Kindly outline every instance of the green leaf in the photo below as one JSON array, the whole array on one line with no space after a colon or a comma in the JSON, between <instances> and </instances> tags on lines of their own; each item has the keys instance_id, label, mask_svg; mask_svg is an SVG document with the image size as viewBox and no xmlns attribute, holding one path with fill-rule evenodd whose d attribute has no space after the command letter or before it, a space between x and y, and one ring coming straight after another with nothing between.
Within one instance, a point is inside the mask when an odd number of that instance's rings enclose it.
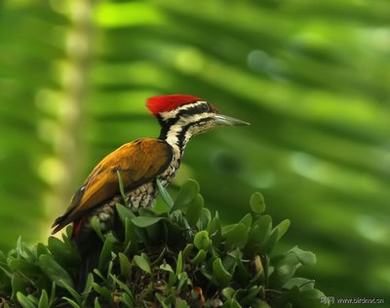
<instances>
[{"instance_id":1,"label":"green leaf","mask_svg":"<svg viewBox=\"0 0 390 308\"><path fill-rule=\"evenodd\" d=\"M204 202L203 198L199 193L190 203L187 207L186 216L188 222L191 226L195 226L199 219L201 215L204 204Z\"/></svg>"},{"instance_id":2,"label":"green leaf","mask_svg":"<svg viewBox=\"0 0 390 308\"><path fill-rule=\"evenodd\" d=\"M222 294L225 298L226 299L230 299L234 298L235 292L235 290L234 289L230 287L227 287L222 290Z\"/></svg>"},{"instance_id":3,"label":"green leaf","mask_svg":"<svg viewBox=\"0 0 390 308\"><path fill-rule=\"evenodd\" d=\"M55 299L56 293L56 283L54 282L52 282L51 287L50 294L49 303L51 306L54 302L56 298Z\"/></svg>"},{"instance_id":4,"label":"green leaf","mask_svg":"<svg viewBox=\"0 0 390 308\"><path fill-rule=\"evenodd\" d=\"M43 245L42 243L38 243L36 247L37 255L38 257L43 254L49 254L50 252L47 246Z\"/></svg>"},{"instance_id":5,"label":"green leaf","mask_svg":"<svg viewBox=\"0 0 390 308\"><path fill-rule=\"evenodd\" d=\"M215 233L220 232L221 232L222 229L218 211L217 211L212 219L209 224L208 223L207 229L210 235L213 236Z\"/></svg>"},{"instance_id":6,"label":"green leaf","mask_svg":"<svg viewBox=\"0 0 390 308\"><path fill-rule=\"evenodd\" d=\"M119 256L120 271L121 275L127 277L130 275L131 269L131 264L127 256L120 252L119 251L118 258Z\"/></svg>"},{"instance_id":7,"label":"green leaf","mask_svg":"<svg viewBox=\"0 0 390 308\"><path fill-rule=\"evenodd\" d=\"M286 260L285 262L281 262L275 269L271 276L272 281L276 281L278 285L282 285L290 279L292 278L296 271L297 267L294 263L291 263Z\"/></svg>"},{"instance_id":8,"label":"green leaf","mask_svg":"<svg viewBox=\"0 0 390 308\"><path fill-rule=\"evenodd\" d=\"M156 292L155 295L155 296L159 302L161 306L159 307L164 308L172 308L165 302L167 301L166 297L161 294Z\"/></svg>"},{"instance_id":9,"label":"green leaf","mask_svg":"<svg viewBox=\"0 0 390 308\"><path fill-rule=\"evenodd\" d=\"M266 253L270 254L273 250L276 245L277 242L279 237L280 237L278 232L280 231L276 228L272 231L271 235L268 240L265 244L263 248Z\"/></svg>"},{"instance_id":10,"label":"green leaf","mask_svg":"<svg viewBox=\"0 0 390 308\"><path fill-rule=\"evenodd\" d=\"M133 300L127 293L122 293L121 301L124 305L125 307L132 308L134 307Z\"/></svg>"},{"instance_id":11,"label":"green leaf","mask_svg":"<svg viewBox=\"0 0 390 308\"><path fill-rule=\"evenodd\" d=\"M129 250L132 251L132 249L136 247L137 243L137 239L135 227L134 225L129 218L126 217L124 227L125 225L125 237L124 241L125 253L129 251Z\"/></svg>"},{"instance_id":12,"label":"green leaf","mask_svg":"<svg viewBox=\"0 0 390 308\"><path fill-rule=\"evenodd\" d=\"M171 209L162 198L161 195L159 199L159 197L157 197L153 206L150 210L157 216L163 216L171 212Z\"/></svg>"},{"instance_id":13,"label":"green leaf","mask_svg":"<svg viewBox=\"0 0 390 308\"><path fill-rule=\"evenodd\" d=\"M93 273L89 273L87 277L84 289L81 295L82 298L81 301L85 301L88 297L89 296L92 289L93 289L94 277Z\"/></svg>"},{"instance_id":14,"label":"green leaf","mask_svg":"<svg viewBox=\"0 0 390 308\"><path fill-rule=\"evenodd\" d=\"M242 298L240 298L240 304L244 305L242 306L244 307L253 306L253 301L260 297L259 295L259 291L263 288L256 285L253 286L248 289L250 290L247 290L246 295Z\"/></svg>"},{"instance_id":15,"label":"green leaf","mask_svg":"<svg viewBox=\"0 0 390 308\"><path fill-rule=\"evenodd\" d=\"M163 219L162 217L158 217L142 216L138 216L134 218L132 218L131 222L136 226L141 228L145 228L155 224L158 222L162 219Z\"/></svg>"},{"instance_id":16,"label":"green leaf","mask_svg":"<svg viewBox=\"0 0 390 308\"><path fill-rule=\"evenodd\" d=\"M234 274L238 282L239 281L242 283L248 283L252 278L253 280L253 273L250 273L248 270L247 266L243 264L243 260L240 259L242 258L237 257L236 261L236 265Z\"/></svg>"},{"instance_id":17,"label":"green leaf","mask_svg":"<svg viewBox=\"0 0 390 308\"><path fill-rule=\"evenodd\" d=\"M101 308L101 305L100 305L98 297L96 297L94 301L94 308Z\"/></svg>"},{"instance_id":18,"label":"green leaf","mask_svg":"<svg viewBox=\"0 0 390 308\"><path fill-rule=\"evenodd\" d=\"M26 259L34 258L33 254L29 249L27 246L26 247L22 241L22 239L20 235L17 240L16 249L17 256Z\"/></svg>"},{"instance_id":19,"label":"green leaf","mask_svg":"<svg viewBox=\"0 0 390 308\"><path fill-rule=\"evenodd\" d=\"M111 260L111 253L113 250L114 243L118 241L117 240L111 232L107 234L99 257L98 268L102 271L106 269L110 260Z\"/></svg>"},{"instance_id":20,"label":"green leaf","mask_svg":"<svg viewBox=\"0 0 390 308\"><path fill-rule=\"evenodd\" d=\"M180 298L176 298L175 307L176 308L188 308L190 307L186 301Z\"/></svg>"},{"instance_id":21,"label":"green leaf","mask_svg":"<svg viewBox=\"0 0 390 308\"><path fill-rule=\"evenodd\" d=\"M239 223L235 225L234 226L234 227L223 234L223 235L226 240L226 244L229 249L233 249L237 247L239 248L243 248L247 244L248 238L249 228L245 225L243 223Z\"/></svg>"},{"instance_id":22,"label":"green leaf","mask_svg":"<svg viewBox=\"0 0 390 308\"><path fill-rule=\"evenodd\" d=\"M256 303L256 306L254 307L259 308L271 308L271 307L266 301L260 300Z\"/></svg>"},{"instance_id":23,"label":"green leaf","mask_svg":"<svg viewBox=\"0 0 390 308\"><path fill-rule=\"evenodd\" d=\"M235 252L240 250L236 249L235 251L227 253L227 254L223 256L223 264L226 270L230 272L230 273L234 273L235 269L237 265L237 261L242 258L236 256L235 253Z\"/></svg>"},{"instance_id":24,"label":"green leaf","mask_svg":"<svg viewBox=\"0 0 390 308\"><path fill-rule=\"evenodd\" d=\"M55 282L58 285L64 287L64 283L65 283L70 286L73 287L73 283L72 279L67 271L60 266L54 259L51 255L41 255L38 260L38 262L39 266L44 273L49 277L51 281Z\"/></svg>"},{"instance_id":25,"label":"green leaf","mask_svg":"<svg viewBox=\"0 0 390 308\"><path fill-rule=\"evenodd\" d=\"M83 308L73 300L67 297L62 297L62 299L64 299L71 307L76 308Z\"/></svg>"},{"instance_id":26,"label":"green leaf","mask_svg":"<svg viewBox=\"0 0 390 308\"><path fill-rule=\"evenodd\" d=\"M126 196L123 182L120 170L118 168L116 171L118 179L120 193L122 197L124 203L125 201L126 203Z\"/></svg>"},{"instance_id":27,"label":"green leaf","mask_svg":"<svg viewBox=\"0 0 390 308\"><path fill-rule=\"evenodd\" d=\"M290 290L295 287L296 287L303 290L308 289L313 289L315 284L314 280L298 277L294 277L287 281L283 286L284 289Z\"/></svg>"},{"instance_id":28,"label":"green leaf","mask_svg":"<svg viewBox=\"0 0 390 308\"><path fill-rule=\"evenodd\" d=\"M189 179L181 188L175 200L174 204L173 209L179 209L185 207L190 204L191 201L196 197L199 192L199 185L195 180L191 179Z\"/></svg>"},{"instance_id":29,"label":"green leaf","mask_svg":"<svg viewBox=\"0 0 390 308\"><path fill-rule=\"evenodd\" d=\"M132 212L130 208L126 207L119 203L116 203L115 207L119 217L123 225L125 225L125 223L126 219L130 220L135 217L136 217L133 212Z\"/></svg>"},{"instance_id":30,"label":"green leaf","mask_svg":"<svg viewBox=\"0 0 390 308\"><path fill-rule=\"evenodd\" d=\"M29 261L26 259L18 257L19 258L14 258L10 257L9 259L8 257L8 264L11 271L16 272L23 273L24 275L31 276L35 276L39 275L40 271L40 267L36 266L35 262Z\"/></svg>"},{"instance_id":31,"label":"green leaf","mask_svg":"<svg viewBox=\"0 0 390 308\"><path fill-rule=\"evenodd\" d=\"M325 297L324 293L317 289L306 289L308 290L304 290L300 291L299 296L300 307L319 307L317 308L324 307L328 307L328 305L324 303L321 302L321 299L325 298Z\"/></svg>"},{"instance_id":32,"label":"green leaf","mask_svg":"<svg viewBox=\"0 0 390 308\"><path fill-rule=\"evenodd\" d=\"M103 286L101 286L95 282L93 284L93 289L102 297L109 302L111 302L112 298L111 292L110 291L107 287Z\"/></svg>"},{"instance_id":33,"label":"green leaf","mask_svg":"<svg viewBox=\"0 0 390 308\"><path fill-rule=\"evenodd\" d=\"M93 216L90 221L90 224L92 228L102 241L106 240L105 239L103 233L101 229L101 225L99 220L97 216Z\"/></svg>"},{"instance_id":34,"label":"green leaf","mask_svg":"<svg viewBox=\"0 0 390 308\"><path fill-rule=\"evenodd\" d=\"M21 292L17 292L16 294L16 298L23 308L36 308L36 307L35 303L23 294Z\"/></svg>"},{"instance_id":35,"label":"green leaf","mask_svg":"<svg viewBox=\"0 0 390 308\"><path fill-rule=\"evenodd\" d=\"M185 248L183 250L183 257L184 259L188 258L188 257L192 251L194 247L194 245L192 244L187 244Z\"/></svg>"},{"instance_id":36,"label":"green leaf","mask_svg":"<svg viewBox=\"0 0 390 308\"><path fill-rule=\"evenodd\" d=\"M65 229L65 233L62 234L63 241L68 243L69 245L70 243L70 239L72 238L73 230L73 225L68 225Z\"/></svg>"},{"instance_id":37,"label":"green leaf","mask_svg":"<svg viewBox=\"0 0 390 308\"><path fill-rule=\"evenodd\" d=\"M211 214L210 210L204 207L201 210L201 214L198 221L196 225L197 228L201 230L206 229L209 224L211 220Z\"/></svg>"},{"instance_id":38,"label":"green leaf","mask_svg":"<svg viewBox=\"0 0 390 308\"><path fill-rule=\"evenodd\" d=\"M252 224L253 219L251 214L246 214L240 221L240 223L244 224L247 228L250 228Z\"/></svg>"},{"instance_id":39,"label":"green leaf","mask_svg":"<svg viewBox=\"0 0 390 308\"><path fill-rule=\"evenodd\" d=\"M304 265L315 265L316 263L316 255L313 253L309 251L305 251L301 249L297 246L295 246L288 252L295 254L299 261Z\"/></svg>"},{"instance_id":40,"label":"green leaf","mask_svg":"<svg viewBox=\"0 0 390 308\"><path fill-rule=\"evenodd\" d=\"M130 296L132 296L132 293L128 285L125 283L121 281L115 276L111 274L110 273L110 278L114 281L117 286L127 294Z\"/></svg>"},{"instance_id":41,"label":"green leaf","mask_svg":"<svg viewBox=\"0 0 390 308\"><path fill-rule=\"evenodd\" d=\"M177 263L176 266L176 275L177 275L183 272L184 266L184 264L182 252L181 250L178 255L176 263Z\"/></svg>"},{"instance_id":42,"label":"green leaf","mask_svg":"<svg viewBox=\"0 0 390 308\"><path fill-rule=\"evenodd\" d=\"M0 263L6 263L7 258L3 251L0 250Z\"/></svg>"},{"instance_id":43,"label":"green leaf","mask_svg":"<svg viewBox=\"0 0 390 308\"><path fill-rule=\"evenodd\" d=\"M177 288L178 292L182 292L181 291L183 287L191 285L191 282L189 278L188 279L188 274L186 272L182 272L177 275L178 281Z\"/></svg>"},{"instance_id":44,"label":"green leaf","mask_svg":"<svg viewBox=\"0 0 390 308\"><path fill-rule=\"evenodd\" d=\"M205 260L207 255L206 251L205 251L201 249L202 250L199 250L197 254L195 256L191 261L192 264L197 265L201 263Z\"/></svg>"},{"instance_id":45,"label":"green leaf","mask_svg":"<svg viewBox=\"0 0 390 308\"><path fill-rule=\"evenodd\" d=\"M232 279L232 275L225 269L220 258L216 258L213 263L212 266L213 271L213 275L218 282L223 286L227 285L231 280Z\"/></svg>"},{"instance_id":46,"label":"green leaf","mask_svg":"<svg viewBox=\"0 0 390 308\"><path fill-rule=\"evenodd\" d=\"M194 240L194 244L196 248L200 249L207 250L211 243L208 233L206 230L202 230L204 231L200 231L195 235Z\"/></svg>"},{"instance_id":47,"label":"green leaf","mask_svg":"<svg viewBox=\"0 0 390 308\"><path fill-rule=\"evenodd\" d=\"M265 210L265 204L263 195L259 192L256 192L251 195L249 203L252 211L257 214L262 214Z\"/></svg>"},{"instance_id":48,"label":"green leaf","mask_svg":"<svg viewBox=\"0 0 390 308\"><path fill-rule=\"evenodd\" d=\"M47 290L42 290L40 298L38 304L38 308L49 308L49 300L48 295L46 291Z\"/></svg>"},{"instance_id":49,"label":"green leaf","mask_svg":"<svg viewBox=\"0 0 390 308\"><path fill-rule=\"evenodd\" d=\"M163 264L161 264L159 268L162 270L172 273L174 273L173 269L172 268L169 264L165 263Z\"/></svg>"},{"instance_id":50,"label":"green leaf","mask_svg":"<svg viewBox=\"0 0 390 308\"><path fill-rule=\"evenodd\" d=\"M56 260L63 264L70 264L72 265L77 263L79 259L77 253L73 248L73 247L68 245L57 238L50 236L48 240L48 247L50 251L54 256Z\"/></svg>"},{"instance_id":51,"label":"green leaf","mask_svg":"<svg viewBox=\"0 0 390 308\"><path fill-rule=\"evenodd\" d=\"M171 196L170 195L163 185L161 183L159 179L157 179L157 186L160 193L162 197L162 198L167 205L172 209L174 205L174 203Z\"/></svg>"},{"instance_id":52,"label":"green leaf","mask_svg":"<svg viewBox=\"0 0 390 308\"><path fill-rule=\"evenodd\" d=\"M236 301L238 300L232 299L228 300L227 300L223 306L223 308L242 308L242 306Z\"/></svg>"},{"instance_id":53,"label":"green leaf","mask_svg":"<svg viewBox=\"0 0 390 308\"><path fill-rule=\"evenodd\" d=\"M262 253L264 249L263 249L265 244L268 240L271 234L272 230L272 218L268 215L262 215L264 216L259 217L254 223L250 232L249 237L250 245L248 245L248 247L256 252L258 252Z\"/></svg>"},{"instance_id":54,"label":"green leaf","mask_svg":"<svg viewBox=\"0 0 390 308\"><path fill-rule=\"evenodd\" d=\"M151 274L151 269L149 261L145 254L140 254L142 255L135 255L133 259L136 265L145 272Z\"/></svg>"},{"instance_id":55,"label":"green leaf","mask_svg":"<svg viewBox=\"0 0 390 308\"><path fill-rule=\"evenodd\" d=\"M73 288L67 283L62 280L61 279L61 283L62 285L74 299L77 303L81 303L82 299L81 295Z\"/></svg>"},{"instance_id":56,"label":"green leaf","mask_svg":"<svg viewBox=\"0 0 390 308\"><path fill-rule=\"evenodd\" d=\"M286 219L280 223L274 228L278 230L278 234L277 241L279 241L288 230L290 225L290 220Z\"/></svg>"}]
</instances>

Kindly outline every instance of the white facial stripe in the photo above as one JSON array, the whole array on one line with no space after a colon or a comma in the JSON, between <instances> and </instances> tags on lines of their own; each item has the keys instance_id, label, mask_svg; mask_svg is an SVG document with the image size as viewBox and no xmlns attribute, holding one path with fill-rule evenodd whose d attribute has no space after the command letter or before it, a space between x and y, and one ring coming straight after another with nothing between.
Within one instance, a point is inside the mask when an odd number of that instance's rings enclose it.
<instances>
[{"instance_id":1,"label":"white facial stripe","mask_svg":"<svg viewBox=\"0 0 390 308\"><path fill-rule=\"evenodd\" d=\"M196 101L198 102L183 105L176 109L169 111L165 112L161 112L160 115L163 119L172 118L176 117L177 114L181 111L189 109L194 107L199 106L203 104L207 104L207 102L205 101Z\"/></svg>"},{"instance_id":2,"label":"white facial stripe","mask_svg":"<svg viewBox=\"0 0 390 308\"><path fill-rule=\"evenodd\" d=\"M167 134L166 142L167 141L172 147L177 146L179 142L178 138L180 133L185 126L191 123L193 123L205 118L212 117L214 113L205 112L205 113L190 115L192 116L180 118L178 122L171 126ZM186 133L185 138L185 143L189 140L193 133L193 131L189 129Z\"/></svg>"},{"instance_id":3,"label":"white facial stripe","mask_svg":"<svg viewBox=\"0 0 390 308\"><path fill-rule=\"evenodd\" d=\"M205 112L204 113L196 114L190 116L182 119L178 122L182 122L183 124L181 125L185 125L191 123L196 122L204 118L212 117L213 115L213 113Z\"/></svg>"},{"instance_id":4,"label":"white facial stripe","mask_svg":"<svg viewBox=\"0 0 390 308\"><path fill-rule=\"evenodd\" d=\"M171 145L172 146L176 146L178 143L178 136L180 133L182 129L182 126L177 123L173 125L172 125L169 130L167 134L167 138L166 139L167 143Z\"/></svg>"}]
</instances>

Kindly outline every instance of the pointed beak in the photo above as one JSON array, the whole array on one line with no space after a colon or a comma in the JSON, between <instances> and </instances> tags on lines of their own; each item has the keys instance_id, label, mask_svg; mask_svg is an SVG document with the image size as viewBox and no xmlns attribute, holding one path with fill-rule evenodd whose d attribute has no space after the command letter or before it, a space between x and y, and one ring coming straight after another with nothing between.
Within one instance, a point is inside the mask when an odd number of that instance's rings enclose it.
<instances>
[{"instance_id":1,"label":"pointed beak","mask_svg":"<svg viewBox=\"0 0 390 308\"><path fill-rule=\"evenodd\" d=\"M217 114L214 116L215 122L218 126L246 126L251 124L249 123L235 118L220 114Z\"/></svg>"}]
</instances>

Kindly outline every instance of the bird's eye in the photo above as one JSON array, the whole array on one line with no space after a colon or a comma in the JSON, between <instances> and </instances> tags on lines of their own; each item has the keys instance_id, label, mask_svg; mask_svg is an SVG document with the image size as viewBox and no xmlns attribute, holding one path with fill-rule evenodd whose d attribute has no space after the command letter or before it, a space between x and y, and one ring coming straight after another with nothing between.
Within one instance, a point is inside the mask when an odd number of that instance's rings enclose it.
<instances>
[{"instance_id":1,"label":"bird's eye","mask_svg":"<svg viewBox=\"0 0 390 308\"><path fill-rule=\"evenodd\" d=\"M209 110L209 106L206 102L205 104L201 104L197 106L195 110L200 113L207 112L209 112L210 108Z\"/></svg>"}]
</instances>

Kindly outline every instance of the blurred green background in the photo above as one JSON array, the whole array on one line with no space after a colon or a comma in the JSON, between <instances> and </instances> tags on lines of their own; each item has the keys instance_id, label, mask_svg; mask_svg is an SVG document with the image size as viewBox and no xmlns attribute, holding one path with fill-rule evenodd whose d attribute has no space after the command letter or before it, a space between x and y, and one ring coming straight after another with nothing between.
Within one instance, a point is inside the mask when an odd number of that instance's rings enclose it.
<instances>
[{"instance_id":1,"label":"blurred green background","mask_svg":"<svg viewBox=\"0 0 390 308\"><path fill-rule=\"evenodd\" d=\"M221 112L252 122L251 127L219 130L196 138L189 144L177 183L191 177L198 180L209 207L220 210L222 217L227 221L248 211L247 201L251 192L259 190L265 195L268 211L277 221L288 217L293 225L284 242L287 247L297 244L316 253L319 264L305 274L317 278L318 287L327 294L339 297L386 297L390 302L390 119L390 2L385 0L329 0L325 1L305 0L218 0L198 1L158 0L154 1L28 0L2 0L0 8L0 248L12 248L19 234L31 243L47 238L53 218L64 210L71 195L94 165L106 154L123 143L138 137L158 135L158 125L145 109L145 99L153 94L186 93L206 98L217 105Z\"/></svg>"}]
</instances>

